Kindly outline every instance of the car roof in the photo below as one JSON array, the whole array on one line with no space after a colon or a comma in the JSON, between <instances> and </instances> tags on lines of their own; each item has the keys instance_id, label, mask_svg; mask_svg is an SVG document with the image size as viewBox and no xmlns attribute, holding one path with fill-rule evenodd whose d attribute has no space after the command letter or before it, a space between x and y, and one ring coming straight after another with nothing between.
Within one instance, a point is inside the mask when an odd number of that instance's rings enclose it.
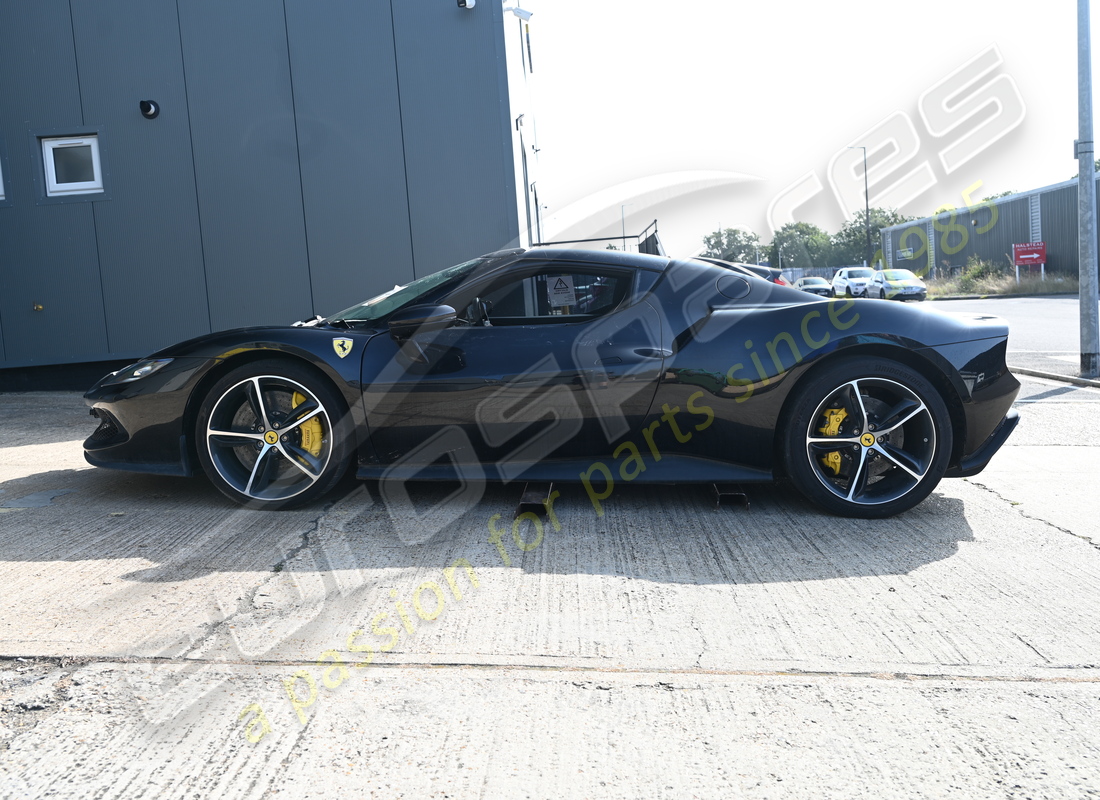
<instances>
[{"instance_id":1,"label":"car roof","mask_svg":"<svg viewBox=\"0 0 1100 800\"><path fill-rule=\"evenodd\" d=\"M548 247L536 247L522 252L519 260L541 260L592 263L607 266L617 266L656 271L664 271L672 261L667 257L613 250L602 250Z\"/></svg>"}]
</instances>

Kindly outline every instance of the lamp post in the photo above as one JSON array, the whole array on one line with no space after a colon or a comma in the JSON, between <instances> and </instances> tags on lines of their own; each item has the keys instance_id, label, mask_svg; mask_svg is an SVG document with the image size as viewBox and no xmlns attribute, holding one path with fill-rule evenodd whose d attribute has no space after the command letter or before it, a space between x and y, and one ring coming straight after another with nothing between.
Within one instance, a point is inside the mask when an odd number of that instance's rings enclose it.
<instances>
[{"instance_id":1,"label":"lamp post","mask_svg":"<svg viewBox=\"0 0 1100 800\"><path fill-rule=\"evenodd\" d=\"M1078 48L1079 138L1074 146L1079 161L1078 184L1079 275L1080 279L1079 305L1080 325L1080 375L1083 379L1100 377L1100 322L1098 308L1100 293L1096 236L1096 175L1094 161L1091 48L1090 27L1090 10L1088 0L1078 0L1078 16L1077 20Z\"/></svg>"},{"instance_id":2,"label":"lamp post","mask_svg":"<svg viewBox=\"0 0 1100 800\"><path fill-rule=\"evenodd\" d=\"M627 203L625 204L621 204L621 213L622 235L622 249L625 253L626 250L625 237L625 207L634 204L632 203Z\"/></svg>"},{"instance_id":3,"label":"lamp post","mask_svg":"<svg viewBox=\"0 0 1100 800\"><path fill-rule=\"evenodd\" d=\"M866 239L865 266L869 267L871 262L872 255L869 210L869 190L867 166L867 150L866 146L850 146L846 149L861 149L863 152L863 159L865 186L865 223Z\"/></svg>"}]
</instances>

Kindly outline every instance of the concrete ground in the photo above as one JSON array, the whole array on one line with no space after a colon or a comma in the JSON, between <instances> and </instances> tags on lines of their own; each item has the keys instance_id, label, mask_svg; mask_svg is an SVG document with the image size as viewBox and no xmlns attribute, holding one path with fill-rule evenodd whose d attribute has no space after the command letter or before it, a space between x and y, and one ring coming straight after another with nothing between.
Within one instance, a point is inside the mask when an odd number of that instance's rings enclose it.
<instances>
[{"instance_id":1,"label":"concrete ground","mask_svg":"<svg viewBox=\"0 0 1100 800\"><path fill-rule=\"evenodd\" d=\"M700 487L621 488L598 518L582 492L566 486L555 504L558 523L510 525L517 490L491 486L476 508L431 537L409 536L377 499L376 487L348 482L331 502L291 512L265 513L236 509L204 480L151 477L89 468L79 445L94 427L77 392L0 395L0 796L125 798L426 797L1074 798L1100 795L1100 540L1094 491L1100 470L1100 391L1024 378L1020 427L984 474L943 483L928 501L891 521L857 521L825 516L783 486L750 488L750 507L721 507ZM425 490L423 506L441 498Z\"/></svg>"}]
</instances>

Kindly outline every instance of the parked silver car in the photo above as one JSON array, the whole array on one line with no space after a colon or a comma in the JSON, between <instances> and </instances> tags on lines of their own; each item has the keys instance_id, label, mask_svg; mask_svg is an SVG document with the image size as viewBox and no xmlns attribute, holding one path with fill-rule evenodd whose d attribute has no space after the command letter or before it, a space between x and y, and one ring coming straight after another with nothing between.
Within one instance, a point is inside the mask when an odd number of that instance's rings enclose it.
<instances>
[{"instance_id":1,"label":"parked silver car","mask_svg":"<svg viewBox=\"0 0 1100 800\"><path fill-rule=\"evenodd\" d=\"M833 297L833 292L831 285L824 278L816 277L804 277L796 280L793 286L803 291L825 297Z\"/></svg>"},{"instance_id":2,"label":"parked silver car","mask_svg":"<svg viewBox=\"0 0 1100 800\"><path fill-rule=\"evenodd\" d=\"M927 287L919 277L909 270L905 269L889 269L876 271L871 281L869 296L882 299L913 300L924 301L927 295Z\"/></svg>"}]
</instances>

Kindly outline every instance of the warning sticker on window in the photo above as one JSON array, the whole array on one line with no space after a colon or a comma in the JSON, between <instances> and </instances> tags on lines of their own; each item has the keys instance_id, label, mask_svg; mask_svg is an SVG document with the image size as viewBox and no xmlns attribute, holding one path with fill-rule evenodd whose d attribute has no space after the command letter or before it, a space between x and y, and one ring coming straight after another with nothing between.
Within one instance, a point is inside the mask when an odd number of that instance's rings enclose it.
<instances>
[{"instance_id":1,"label":"warning sticker on window","mask_svg":"<svg viewBox=\"0 0 1100 800\"><path fill-rule=\"evenodd\" d=\"M574 288L572 275L565 275L561 276L549 276L547 283L549 294L549 300L551 307L556 307L567 306L576 304L576 296Z\"/></svg>"}]
</instances>

